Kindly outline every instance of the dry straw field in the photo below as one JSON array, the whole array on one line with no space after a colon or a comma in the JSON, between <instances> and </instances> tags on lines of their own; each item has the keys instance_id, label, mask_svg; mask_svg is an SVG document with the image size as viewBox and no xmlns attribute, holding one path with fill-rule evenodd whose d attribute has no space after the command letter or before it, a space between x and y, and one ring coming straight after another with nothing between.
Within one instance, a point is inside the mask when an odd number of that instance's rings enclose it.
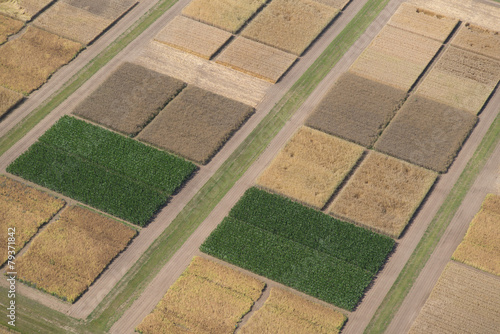
<instances>
[{"instance_id":1,"label":"dry straw field","mask_svg":"<svg viewBox=\"0 0 500 334\"><path fill-rule=\"evenodd\" d=\"M64 205L65 201L54 197L48 194L1 175L0 176L0 227L2 231L0 234L0 266L6 261L8 256L7 249L8 228L13 227L16 229L15 234L16 241L15 243L16 253L36 234L40 226L49 221Z\"/></svg>"},{"instance_id":2,"label":"dry straw field","mask_svg":"<svg viewBox=\"0 0 500 334\"><path fill-rule=\"evenodd\" d=\"M216 61L221 64L268 81L275 84L282 76L294 63L297 57L291 54L243 37L239 37L234 41L217 57Z\"/></svg>"},{"instance_id":3,"label":"dry straw field","mask_svg":"<svg viewBox=\"0 0 500 334\"><path fill-rule=\"evenodd\" d=\"M466 24L461 26L456 35L452 40L451 44L460 48L467 50L500 60L500 33L496 31L491 31L482 27L470 24Z\"/></svg>"},{"instance_id":4,"label":"dry straw field","mask_svg":"<svg viewBox=\"0 0 500 334\"><path fill-rule=\"evenodd\" d=\"M0 0L0 13L3 13L7 15L24 21L28 21L35 15L52 2L54 0Z\"/></svg>"},{"instance_id":5,"label":"dry straw field","mask_svg":"<svg viewBox=\"0 0 500 334\"><path fill-rule=\"evenodd\" d=\"M242 36L294 54L300 56L332 20L338 14L339 10L323 4L310 0L273 0L254 18L242 32Z\"/></svg>"},{"instance_id":6,"label":"dry straw field","mask_svg":"<svg viewBox=\"0 0 500 334\"><path fill-rule=\"evenodd\" d=\"M417 95L413 95L400 110L375 144L375 149L418 165L439 172L446 172L465 140L476 123L477 117L468 112L451 107Z\"/></svg>"},{"instance_id":7,"label":"dry straw field","mask_svg":"<svg viewBox=\"0 0 500 334\"><path fill-rule=\"evenodd\" d=\"M339 10L341 10L352 0L314 0L314 1L330 6Z\"/></svg>"},{"instance_id":8,"label":"dry straw field","mask_svg":"<svg viewBox=\"0 0 500 334\"><path fill-rule=\"evenodd\" d=\"M144 130L139 133L138 139L163 149L170 151L193 161L204 164L210 160L231 136L248 118L255 111L252 107L210 92L194 86L188 86L158 114Z\"/></svg>"},{"instance_id":9,"label":"dry straw field","mask_svg":"<svg viewBox=\"0 0 500 334\"><path fill-rule=\"evenodd\" d=\"M14 106L23 99L23 95L19 93L12 91L0 86L0 117L1 117L5 114Z\"/></svg>"},{"instance_id":10,"label":"dry straw field","mask_svg":"<svg viewBox=\"0 0 500 334\"><path fill-rule=\"evenodd\" d=\"M163 43L206 59L210 59L233 35L228 32L182 16L176 16L173 20L168 23L165 27L155 38L156 41Z\"/></svg>"},{"instance_id":11,"label":"dry straw field","mask_svg":"<svg viewBox=\"0 0 500 334\"><path fill-rule=\"evenodd\" d=\"M354 166L361 156L364 149L357 145L307 127L302 127L291 139L257 180L257 184L276 193L284 195L314 207L321 209Z\"/></svg>"},{"instance_id":12,"label":"dry straw field","mask_svg":"<svg viewBox=\"0 0 500 334\"><path fill-rule=\"evenodd\" d=\"M170 101L184 88L185 84L181 81L153 71L132 63L123 63L93 92L74 109L73 113L83 118L90 120L127 135L135 135L147 125L164 107Z\"/></svg>"},{"instance_id":13,"label":"dry straw field","mask_svg":"<svg viewBox=\"0 0 500 334\"><path fill-rule=\"evenodd\" d=\"M368 79L359 76L350 72L345 72L328 92L307 120L305 125L368 147L372 146L391 119L406 97L406 92L402 90Z\"/></svg>"},{"instance_id":14,"label":"dry straw field","mask_svg":"<svg viewBox=\"0 0 500 334\"><path fill-rule=\"evenodd\" d=\"M465 265L450 261L446 267L410 330L409 334L431 333L435 334L456 333L470 333L497 334L500 327L500 318L499 314L500 306L500 279Z\"/></svg>"},{"instance_id":15,"label":"dry straw field","mask_svg":"<svg viewBox=\"0 0 500 334\"><path fill-rule=\"evenodd\" d=\"M358 223L368 228L395 238L399 237L435 181L437 174L433 172L376 152L371 151L362 162L328 209L329 212L348 220Z\"/></svg>"},{"instance_id":16,"label":"dry straw field","mask_svg":"<svg viewBox=\"0 0 500 334\"><path fill-rule=\"evenodd\" d=\"M33 240L25 254L18 258L16 267L19 279L33 286L70 302L74 302L83 294L110 262L114 258L124 249L135 235L136 231L116 221L76 205L63 210L58 220L52 223L37 236Z\"/></svg>"},{"instance_id":17,"label":"dry straw field","mask_svg":"<svg viewBox=\"0 0 500 334\"><path fill-rule=\"evenodd\" d=\"M135 330L144 334L169 333L207 333L228 334L234 332L236 326L241 319L251 308L254 303L261 295L265 285L264 283L227 267L199 257L195 257L189 266L180 277L170 288L151 314L147 316Z\"/></svg>"},{"instance_id":18,"label":"dry straw field","mask_svg":"<svg viewBox=\"0 0 500 334\"><path fill-rule=\"evenodd\" d=\"M245 325L241 327L240 333L245 334L263 333L286 334L292 333L297 334L338 334L347 318L341 313L305 299L287 291L275 288L271 288L270 294L262 308L261 308L254 313Z\"/></svg>"},{"instance_id":19,"label":"dry straw field","mask_svg":"<svg viewBox=\"0 0 500 334\"><path fill-rule=\"evenodd\" d=\"M18 32L24 25L24 23L22 22L0 14L0 44L2 44L6 41L9 36L14 34Z\"/></svg>"}]
</instances>

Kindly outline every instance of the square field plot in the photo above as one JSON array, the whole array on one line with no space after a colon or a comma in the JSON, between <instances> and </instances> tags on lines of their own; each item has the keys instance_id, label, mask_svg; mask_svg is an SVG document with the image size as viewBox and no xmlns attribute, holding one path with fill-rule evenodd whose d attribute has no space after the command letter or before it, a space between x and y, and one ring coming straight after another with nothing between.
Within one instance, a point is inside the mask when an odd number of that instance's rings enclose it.
<instances>
[{"instance_id":1,"label":"square field plot","mask_svg":"<svg viewBox=\"0 0 500 334\"><path fill-rule=\"evenodd\" d=\"M273 191L317 208L321 209L332 195L335 190L354 166L361 156L364 150L359 146L307 127L302 127L291 139L257 180L257 184Z\"/></svg>"},{"instance_id":2,"label":"square field plot","mask_svg":"<svg viewBox=\"0 0 500 334\"><path fill-rule=\"evenodd\" d=\"M405 91L347 72L338 80L315 109L306 122L308 126L368 147L373 145L385 127L393 117L396 111L403 102L406 96Z\"/></svg>"},{"instance_id":3,"label":"square field plot","mask_svg":"<svg viewBox=\"0 0 500 334\"><path fill-rule=\"evenodd\" d=\"M132 63L123 63L93 92L73 110L73 114L103 125L109 128L128 135L135 135L145 127L164 107L170 101L186 86L183 82Z\"/></svg>"},{"instance_id":4,"label":"square field plot","mask_svg":"<svg viewBox=\"0 0 500 334\"><path fill-rule=\"evenodd\" d=\"M1 117L5 114L13 107L18 104L22 99L23 101L23 95L17 92L15 92L0 86L0 117Z\"/></svg>"},{"instance_id":5,"label":"square field plot","mask_svg":"<svg viewBox=\"0 0 500 334\"><path fill-rule=\"evenodd\" d=\"M329 212L395 238L398 238L423 200L436 179L437 174L433 172L376 152L371 152L362 163L342 189L329 208Z\"/></svg>"},{"instance_id":6,"label":"square field plot","mask_svg":"<svg viewBox=\"0 0 500 334\"><path fill-rule=\"evenodd\" d=\"M116 20L126 12L138 2L138 0L62 0L66 3L72 6L77 7L83 9L92 14L98 16L108 19L112 22Z\"/></svg>"},{"instance_id":7,"label":"square field plot","mask_svg":"<svg viewBox=\"0 0 500 334\"><path fill-rule=\"evenodd\" d=\"M404 105L383 133L375 145L377 150L426 168L441 172L446 172L477 121L477 117L468 112L451 107L414 94Z\"/></svg>"},{"instance_id":8,"label":"square field plot","mask_svg":"<svg viewBox=\"0 0 500 334\"><path fill-rule=\"evenodd\" d=\"M18 32L24 25L23 21L16 20L6 16L0 14L0 44L2 44L6 41L9 36L14 34Z\"/></svg>"},{"instance_id":9,"label":"square field plot","mask_svg":"<svg viewBox=\"0 0 500 334\"><path fill-rule=\"evenodd\" d=\"M5 0L0 2L0 13L4 13L8 16L14 17L23 21L28 21L37 14L54 0Z\"/></svg>"},{"instance_id":10,"label":"square field plot","mask_svg":"<svg viewBox=\"0 0 500 334\"><path fill-rule=\"evenodd\" d=\"M193 161L204 164L210 160L231 136L246 120L255 110L251 107L194 86L188 86L172 101L160 113L136 138L166 150L173 152Z\"/></svg>"},{"instance_id":11,"label":"square field plot","mask_svg":"<svg viewBox=\"0 0 500 334\"><path fill-rule=\"evenodd\" d=\"M500 60L500 32L493 31L471 24L465 24L461 26L456 35L452 40L451 44L463 49Z\"/></svg>"},{"instance_id":12,"label":"square field plot","mask_svg":"<svg viewBox=\"0 0 500 334\"><path fill-rule=\"evenodd\" d=\"M180 277L169 289L152 313L143 320L136 330L144 334L171 333L209 333L232 334L244 315L249 312L254 303L259 299L265 286L263 282L224 266L200 257L194 257L188 268L182 273Z\"/></svg>"},{"instance_id":13,"label":"square field plot","mask_svg":"<svg viewBox=\"0 0 500 334\"><path fill-rule=\"evenodd\" d=\"M276 83L282 76L293 64L297 58L296 56L269 46L239 36L235 41L230 44L220 55L216 60L219 63L243 72L271 82Z\"/></svg>"},{"instance_id":14,"label":"square field plot","mask_svg":"<svg viewBox=\"0 0 500 334\"><path fill-rule=\"evenodd\" d=\"M332 20L338 14L339 10L310 0L273 0L256 16L242 32L242 36L291 53L300 56Z\"/></svg>"},{"instance_id":15,"label":"square field plot","mask_svg":"<svg viewBox=\"0 0 500 334\"><path fill-rule=\"evenodd\" d=\"M35 238L29 246L27 252L20 257L16 266L18 274L18 279L58 297L73 303L81 296L108 265L128 244L135 235L136 231L118 222L86 209L76 206L72 206L62 211L58 220L52 223Z\"/></svg>"}]
</instances>

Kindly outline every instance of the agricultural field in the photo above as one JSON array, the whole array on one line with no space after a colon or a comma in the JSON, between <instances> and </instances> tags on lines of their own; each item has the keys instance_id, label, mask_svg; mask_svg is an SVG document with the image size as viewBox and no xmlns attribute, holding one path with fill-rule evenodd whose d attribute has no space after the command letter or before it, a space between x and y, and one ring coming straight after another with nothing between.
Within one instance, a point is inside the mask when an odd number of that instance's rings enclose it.
<instances>
[{"instance_id":1,"label":"agricultural field","mask_svg":"<svg viewBox=\"0 0 500 334\"><path fill-rule=\"evenodd\" d=\"M138 2L136 0L62 0L72 6L83 9L94 15L102 17L111 20L112 23L119 18Z\"/></svg>"},{"instance_id":2,"label":"agricultural field","mask_svg":"<svg viewBox=\"0 0 500 334\"><path fill-rule=\"evenodd\" d=\"M13 107L23 100L23 95L17 92L15 92L0 86L0 118L4 115Z\"/></svg>"},{"instance_id":3,"label":"agricultural field","mask_svg":"<svg viewBox=\"0 0 500 334\"><path fill-rule=\"evenodd\" d=\"M4 43L10 35L12 35L18 32L24 25L24 23L22 22L0 14L0 45Z\"/></svg>"},{"instance_id":4,"label":"agricultural field","mask_svg":"<svg viewBox=\"0 0 500 334\"><path fill-rule=\"evenodd\" d=\"M28 21L53 1L54 0L4 0L0 2L0 12L8 16L24 21Z\"/></svg>"},{"instance_id":5,"label":"agricultural field","mask_svg":"<svg viewBox=\"0 0 500 334\"><path fill-rule=\"evenodd\" d=\"M250 188L223 221L199 248L204 252L318 298L351 311L359 302L368 286L394 247L394 240L348 223L343 222L284 198L255 188Z\"/></svg>"},{"instance_id":6,"label":"agricultural field","mask_svg":"<svg viewBox=\"0 0 500 334\"><path fill-rule=\"evenodd\" d=\"M282 76L294 63L297 57L291 54L243 37L238 37L226 48L222 52L215 60L219 63L240 71L268 81L275 84Z\"/></svg>"},{"instance_id":7,"label":"agricultural field","mask_svg":"<svg viewBox=\"0 0 500 334\"><path fill-rule=\"evenodd\" d=\"M93 92L73 110L73 114L100 124L114 130L130 136L136 136L163 108L171 100L185 87L185 83L181 81L132 63L123 63Z\"/></svg>"},{"instance_id":8,"label":"agricultural field","mask_svg":"<svg viewBox=\"0 0 500 334\"><path fill-rule=\"evenodd\" d=\"M155 40L165 44L193 54L206 59L211 59L214 54L232 37L232 34L223 30L208 25L182 16L176 16L173 20L168 23L165 27L155 38Z\"/></svg>"},{"instance_id":9,"label":"agricultural field","mask_svg":"<svg viewBox=\"0 0 500 334\"><path fill-rule=\"evenodd\" d=\"M265 286L263 282L224 266L200 257L194 257L188 268L182 273L180 277L169 289L152 313L148 315L136 329L140 333L146 334L167 333L233 333L237 325L243 316L248 313L255 302L260 297Z\"/></svg>"},{"instance_id":10,"label":"agricultural field","mask_svg":"<svg viewBox=\"0 0 500 334\"><path fill-rule=\"evenodd\" d=\"M242 36L299 56L304 52L307 48L334 18L340 10L311 0L273 0L244 28L241 34Z\"/></svg>"},{"instance_id":11,"label":"agricultural field","mask_svg":"<svg viewBox=\"0 0 500 334\"><path fill-rule=\"evenodd\" d=\"M16 265L18 279L41 290L73 303L81 296L108 265L129 243L135 235L136 231L116 221L84 208L77 206L72 206L63 210L58 220L52 223L37 236L33 240L26 252L18 258Z\"/></svg>"},{"instance_id":12,"label":"agricultural field","mask_svg":"<svg viewBox=\"0 0 500 334\"><path fill-rule=\"evenodd\" d=\"M329 207L327 211L338 216L360 224L368 228L395 238L399 237L435 181L437 174L433 172L376 152L371 151L363 161Z\"/></svg>"},{"instance_id":13,"label":"agricultural field","mask_svg":"<svg viewBox=\"0 0 500 334\"><path fill-rule=\"evenodd\" d=\"M248 321L245 325L241 327L240 333L245 334L264 333L287 334L291 333L298 334L338 334L346 321L346 317L341 313L305 299L299 296L281 289L271 287L270 294L265 303Z\"/></svg>"},{"instance_id":14,"label":"agricultural field","mask_svg":"<svg viewBox=\"0 0 500 334\"><path fill-rule=\"evenodd\" d=\"M0 235L0 266L8 259L8 238L8 228L11 227L15 228L15 250L17 254L24 246L37 232L40 226L46 223L65 205L65 201L54 197L48 194L4 176L0 174L0 227L3 231Z\"/></svg>"},{"instance_id":15,"label":"agricultural field","mask_svg":"<svg viewBox=\"0 0 500 334\"><path fill-rule=\"evenodd\" d=\"M65 115L33 145L7 168L8 172L17 175L128 221L142 226L148 222L159 208L166 204L168 197L177 191L196 169L195 165L166 153L144 145L136 141Z\"/></svg>"},{"instance_id":16,"label":"agricultural field","mask_svg":"<svg viewBox=\"0 0 500 334\"><path fill-rule=\"evenodd\" d=\"M82 47L82 45L31 26L18 38L8 42L0 47L0 85L10 89L24 94L28 94L42 85L58 68L72 60ZM45 56L50 53L50 57Z\"/></svg>"},{"instance_id":17,"label":"agricultural field","mask_svg":"<svg viewBox=\"0 0 500 334\"><path fill-rule=\"evenodd\" d=\"M324 4L337 9L342 11L351 0L313 0L316 2Z\"/></svg>"},{"instance_id":18,"label":"agricultural field","mask_svg":"<svg viewBox=\"0 0 500 334\"><path fill-rule=\"evenodd\" d=\"M138 139L174 153L198 163L205 164L212 158L231 136L248 118L255 111L252 107L210 92L194 86L187 86L174 100L169 103L147 127L138 134Z\"/></svg>"},{"instance_id":19,"label":"agricultural field","mask_svg":"<svg viewBox=\"0 0 500 334\"><path fill-rule=\"evenodd\" d=\"M500 36L499 32L493 31L471 24L465 24L461 26L456 35L451 41L451 45L486 56L500 60Z\"/></svg>"},{"instance_id":20,"label":"agricultural field","mask_svg":"<svg viewBox=\"0 0 500 334\"><path fill-rule=\"evenodd\" d=\"M465 265L450 261L446 267L410 330L408 334L434 333L438 334L445 333L486 333L496 334L500 325L500 318L498 312L500 308L500 294L496 293L500 290L500 282L498 278Z\"/></svg>"},{"instance_id":21,"label":"agricultural field","mask_svg":"<svg viewBox=\"0 0 500 334\"><path fill-rule=\"evenodd\" d=\"M346 72L341 76L315 109L306 122L308 126L367 147L371 147L407 97L405 91L362 77L350 72Z\"/></svg>"},{"instance_id":22,"label":"agricultural field","mask_svg":"<svg viewBox=\"0 0 500 334\"><path fill-rule=\"evenodd\" d=\"M311 206L321 209L354 166L363 153L364 149L357 145L307 127L302 127L290 140L257 180L257 184L274 192L287 196Z\"/></svg>"},{"instance_id":23,"label":"agricultural field","mask_svg":"<svg viewBox=\"0 0 500 334\"><path fill-rule=\"evenodd\" d=\"M444 173L451 164L466 139L476 123L478 117L468 112L457 109L417 95L412 96L403 106L375 144L375 149L410 162L420 166Z\"/></svg>"}]
</instances>

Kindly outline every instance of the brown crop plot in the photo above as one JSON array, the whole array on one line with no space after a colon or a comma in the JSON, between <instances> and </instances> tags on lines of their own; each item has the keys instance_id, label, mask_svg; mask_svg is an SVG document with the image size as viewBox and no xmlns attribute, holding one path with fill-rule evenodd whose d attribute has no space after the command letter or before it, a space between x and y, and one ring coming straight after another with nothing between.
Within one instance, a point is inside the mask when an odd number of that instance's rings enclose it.
<instances>
[{"instance_id":1,"label":"brown crop plot","mask_svg":"<svg viewBox=\"0 0 500 334\"><path fill-rule=\"evenodd\" d=\"M190 265L170 288L151 314L145 318L136 330L144 334L169 333L233 333L237 324L250 309L254 303L261 295L265 284L255 279L229 268L199 257L194 257Z\"/></svg>"},{"instance_id":2,"label":"brown crop plot","mask_svg":"<svg viewBox=\"0 0 500 334\"><path fill-rule=\"evenodd\" d=\"M7 260L7 248L8 228L15 228L15 247L16 253L35 235L41 225L48 222L64 205L65 201L57 198L4 176L0 175L0 227L2 231L0 234L0 266Z\"/></svg>"},{"instance_id":3,"label":"brown crop plot","mask_svg":"<svg viewBox=\"0 0 500 334\"><path fill-rule=\"evenodd\" d=\"M193 86L187 86L173 101L168 104L148 126L139 134L137 138L160 148L168 150L188 159L204 164L209 161L232 135L246 120L254 112L253 108L238 102Z\"/></svg>"},{"instance_id":4,"label":"brown crop plot","mask_svg":"<svg viewBox=\"0 0 500 334\"><path fill-rule=\"evenodd\" d=\"M423 167L440 172L446 172L465 140L477 121L477 117L468 112L451 107L420 96L414 95L406 102L383 133L374 146L377 150L402 159Z\"/></svg>"},{"instance_id":5,"label":"brown crop plot","mask_svg":"<svg viewBox=\"0 0 500 334\"><path fill-rule=\"evenodd\" d=\"M364 149L357 145L307 127L301 127L257 180L257 184L276 193L284 195L317 208L322 208L362 155Z\"/></svg>"},{"instance_id":6,"label":"brown crop plot","mask_svg":"<svg viewBox=\"0 0 500 334\"><path fill-rule=\"evenodd\" d=\"M500 306L500 279L459 263L450 260L410 330L409 334L433 333L437 334L452 333L469 333L496 334L500 325L500 318L499 314Z\"/></svg>"},{"instance_id":7,"label":"brown crop plot","mask_svg":"<svg viewBox=\"0 0 500 334\"><path fill-rule=\"evenodd\" d=\"M227 41L231 38L232 34L228 32L182 16L177 16L165 26L165 27L155 38L156 41L163 43L206 59L210 59Z\"/></svg>"},{"instance_id":8,"label":"brown crop plot","mask_svg":"<svg viewBox=\"0 0 500 334\"><path fill-rule=\"evenodd\" d=\"M362 77L350 72L345 72L325 96L307 120L305 125L354 142L367 147L372 146L406 98L406 92L402 90Z\"/></svg>"},{"instance_id":9,"label":"brown crop plot","mask_svg":"<svg viewBox=\"0 0 500 334\"><path fill-rule=\"evenodd\" d=\"M84 208L76 206L71 206L62 211L58 220L50 224L44 231L34 238L26 253L19 258L16 267L19 279L42 290L68 301L73 302L83 294L105 268L128 244L135 235L136 231L116 221Z\"/></svg>"},{"instance_id":10,"label":"brown crop plot","mask_svg":"<svg viewBox=\"0 0 500 334\"><path fill-rule=\"evenodd\" d=\"M92 14L102 17L106 19L110 19L112 23L113 22L126 12L133 6L137 3L138 0L62 0L68 4L85 10Z\"/></svg>"},{"instance_id":11,"label":"brown crop plot","mask_svg":"<svg viewBox=\"0 0 500 334\"><path fill-rule=\"evenodd\" d=\"M282 76L293 64L297 58L296 56L269 46L251 40L243 37L239 37L234 41L218 56L216 62L268 81L275 84Z\"/></svg>"},{"instance_id":12,"label":"brown crop plot","mask_svg":"<svg viewBox=\"0 0 500 334\"><path fill-rule=\"evenodd\" d=\"M248 25L242 32L242 36L294 54L300 56L306 49L333 19L338 14L339 10L326 5L309 0L273 0Z\"/></svg>"},{"instance_id":13,"label":"brown crop plot","mask_svg":"<svg viewBox=\"0 0 500 334\"><path fill-rule=\"evenodd\" d=\"M314 1L330 6L339 10L343 10L346 5L352 0L314 0Z\"/></svg>"},{"instance_id":14,"label":"brown crop plot","mask_svg":"<svg viewBox=\"0 0 500 334\"><path fill-rule=\"evenodd\" d=\"M263 333L286 334L290 333L299 334L338 334L347 318L341 313L310 301L292 293L276 288L272 288L270 294L263 307L256 312L241 329L240 333L244 334Z\"/></svg>"},{"instance_id":15,"label":"brown crop plot","mask_svg":"<svg viewBox=\"0 0 500 334\"><path fill-rule=\"evenodd\" d=\"M433 172L397 159L371 151L342 189L329 208L329 212L367 227L375 231L383 233L395 238L399 237L435 181L437 174Z\"/></svg>"},{"instance_id":16,"label":"brown crop plot","mask_svg":"<svg viewBox=\"0 0 500 334\"><path fill-rule=\"evenodd\" d=\"M7 15L24 21L28 21L35 15L52 2L54 0L4 0L0 2L0 13L3 13Z\"/></svg>"},{"instance_id":17,"label":"brown crop plot","mask_svg":"<svg viewBox=\"0 0 500 334\"><path fill-rule=\"evenodd\" d=\"M500 60L500 36L499 32L493 31L471 24L466 24L461 26L461 27L451 42L452 45L474 52Z\"/></svg>"},{"instance_id":18,"label":"brown crop plot","mask_svg":"<svg viewBox=\"0 0 500 334\"><path fill-rule=\"evenodd\" d=\"M238 31L245 23L266 1L264 0L193 0L183 9L182 14L186 16L228 31L234 33Z\"/></svg>"},{"instance_id":19,"label":"brown crop plot","mask_svg":"<svg viewBox=\"0 0 500 334\"><path fill-rule=\"evenodd\" d=\"M24 23L20 21L11 18L0 14L0 44L2 44L6 41L9 36L14 34L18 32L24 25Z\"/></svg>"},{"instance_id":20,"label":"brown crop plot","mask_svg":"<svg viewBox=\"0 0 500 334\"><path fill-rule=\"evenodd\" d=\"M146 126L150 120L154 118L167 103L171 100L184 88L185 84L181 81L153 71L132 63L124 63L116 70L93 92L74 109L73 113L77 115L103 125L114 130L130 135L135 135Z\"/></svg>"},{"instance_id":21,"label":"brown crop plot","mask_svg":"<svg viewBox=\"0 0 500 334\"><path fill-rule=\"evenodd\" d=\"M1 117L9 111L9 110L23 99L23 95L19 93L12 91L0 86L0 117Z\"/></svg>"}]
</instances>

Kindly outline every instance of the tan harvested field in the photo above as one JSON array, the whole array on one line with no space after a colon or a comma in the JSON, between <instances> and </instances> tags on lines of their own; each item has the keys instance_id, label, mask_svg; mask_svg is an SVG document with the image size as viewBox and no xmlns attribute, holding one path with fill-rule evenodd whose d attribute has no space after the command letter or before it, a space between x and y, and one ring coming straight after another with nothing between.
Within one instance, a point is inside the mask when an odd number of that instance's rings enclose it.
<instances>
[{"instance_id":1,"label":"tan harvested field","mask_svg":"<svg viewBox=\"0 0 500 334\"><path fill-rule=\"evenodd\" d=\"M410 3L403 3L389 21L388 24L395 27L406 30L431 38L435 39L441 42L445 41L458 23L457 19L427 10L424 8L420 8Z\"/></svg>"},{"instance_id":2,"label":"tan harvested field","mask_svg":"<svg viewBox=\"0 0 500 334\"><path fill-rule=\"evenodd\" d=\"M210 92L194 86L188 86L153 119L149 125L138 134L138 139L158 147L175 153L183 157L202 164L207 163L218 151L231 136L254 112L253 108L241 103Z\"/></svg>"},{"instance_id":3,"label":"tan harvested field","mask_svg":"<svg viewBox=\"0 0 500 334\"><path fill-rule=\"evenodd\" d=\"M330 6L339 10L343 10L346 5L352 0L313 0L316 2L324 4Z\"/></svg>"},{"instance_id":4,"label":"tan harvested field","mask_svg":"<svg viewBox=\"0 0 500 334\"><path fill-rule=\"evenodd\" d=\"M470 24L465 24L461 26L456 35L451 42L452 45L477 53L500 60L500 33L496 31L491 31L482 27Z\"/></svg>"},{"instance_id":5,"label":"tan harvested field","mask_svg":"<svg viewBox=\"0 0 500 334\"><path fill-rule=\"evenodd\" d=\"M9 36L14 34L18 32L24 25L23 21L16 20L6 16L0 14L0 44L2 44L6 41Z\"/></svg>"},{"instance_id":6,"label":"tan harvested field","mask_svg":"<svg viewBox=\"0 0 500 334\"><path fill-rule=\"evenodd\" d=\"M406 98L406 92L402 90L362 77L350 72L345 72L328 92L307 120L305 125L368 147L372 146Z\"/></svg>"},{"instance_id":7,"label":"tan harvested field","mask_svg":"<svg viewBox=\"0 0 500 334\"><path fill-rule=\"evenodd\" d=\"M342 313L312 302L292 293L276 288L271 288L270 294L263 307L253 314L246 324L242 326L239 333L246 334L262 333L285 334L338 334L347 318Z\"/></svg>"},{"instance_id":8,"label":"tan harvested field","mask_svg":"<svg viewBox=\"0 0 500 334\"><path fill-rule=\"evenodd\" d=\"M500 293L500 279L477 270L465 265L450 261L443 272L410 330L409 334L431 333L435 334L456 333L468 333L497 334L500 327Z\"/></svg>"},{"instance_id":9,"label":"tan harvested field","mask_svg":"<svg viewBox=\"0 0 500 334\"><path fill-rule=\"evenodd\" d=\"M240 71L268 81L275 84L282 76L294 63L297 57L289 53L280 50L243 37L239 37L226 48L222 52L216 59L216 62Z\"/></svg>"},{"instance_id":10,"label":"tan harvested field","mask_svg":"<svg viewBox=\"0 0 500 334\"><path fill-rule=\"evenodd\" d=\"M2 0L0 3L0 12L12 17L25 21L29 21L32 17L38 13L46 6L54 0Z\"/></svg>"},{"instance_id":11,"label":"tan harvested field","mask_svg":"<svg viewBox=\"0 0 500 334\"><path fill-rule=\"evenodd\" d=\"M373 230L390 236L394 238L398 238L427 194L437 177L436 173L377 152L371 151L341 190L329 208L328 212L362 225Z\"/></svg>"},{"instance_id":12,"label":"tan harvested field","mask_svg":"<svg viewBox=\"0 0 500 334\"><path fill-rule=\"evenodd\" d=\"M138 0L61 0L68 4L85 10L92 14L111 20L112 22L116 20L138 2Z\"/></svg>"},{"instance_id":13,"label":"tan harvested field","mask_svg":"<svg viewBox=\"0 0 500 334\"><path fill-rule=\"evenodd\" d=\"M23 95L17 92L15 92L0 86L0 117L1 117L5 114L14 106L23 99Z\"/></svg>"},{"instance_id":14,"label":"tan harvested field","mask_svg":"<svg viewBox=\"0 0 500 334\"><path fill-rule=\"evenodd\" d=\"M496 275L500 277L500 196L491 194L486 197L486 198L479 213L473 219L463 240L454 253L452 258L455 260L485 271Z\"/></svg>"},{"instance_id":15,"label":"tan harvested field","mask_svg":"<svg viewBox=\"0 0 500 334\"><path fill-rule=\"evenodd\" d=\"M228 32L182 16L177 16L171 21L165 27L155 38L156 41L163 43L206 59L210 59L233 35Z\"/></svg>"},{"instance_id":16,"label":"tan harvested field","mask_svg":"<svg viewBox=\"0 0 500 334\"><path fill-rule=\"evenodd\" d=\"M73 303L79 296L83 294L110 262L114 258L124 249L135 235L136 231L116 221L84 208L76 206L72 206L63 210L58 220L52 223L41 233L35 237L26 252L17 261L16 267L19 279L33 286Z\"/></svg>"},{"instance_id":17,"label":"tan harvested field","mask_svg":"<svg viewBox=\"0 0 500 334\"><path fill-rule=\"evenodd\" d=\"M234 332L236 326L241 319L251 308L254 303L261 295L265 285L264 283L227 267L215 263L200 257L194 257L188 268L182 273L180 277L170 288L151 314L143 320L136 330L145 334L170 333L214 333L221 334Z\"/></svg>"},{"instance_id":18,"label":"tan harvested field","mask_svg":"<svg viewBox=\"0 0 500 334\"><path fill-rule=\"evenodd\" d=\"M28 27L21 37L6 43L0 47L0 85L23 94L27 94L41 86L48 78L48 77L60 67L72 60L82 47L80 44L39 29L34 27Z\"/></svg>"},{"instance_id":19,"label":"tan harvested field","mask_svg":"<svg viewBox=\"0 0 500 334\"><path fill-rule=\"evenodd\" d=\"M300 128L257 180L257 184L276 193L284 195L314 207L321 209L354 166L365 150L360 146L307 127Z\"/></svg>"},{"instance_id":20,"label":"tan harvested field","mask_svg":"<svg viewBox=\"0 0 500 334\"><path fill-rule=\"evenodd\" d=\"M242 36L291 53L300 56L332 20L338 14L339 10L323 4L310 0L273 0L254 18L242 32Z\"/></svg>"},{"instance_id":21,"label":"tan harvested field","mask_svg":"<svg viewBox=\"0 0 500 334\"><path fill-rule=\"evenodd\" d=\"M132 63L122 63L110 76L73 110L73 114L100 124L119 132L130 135L135 135L145 127L164 107L170 101L184 88L185 84L181 81Z\"/></svg>"},{"instance_id":22,"label":"tan harvested field","mask_svg":"<svg viewBox=\"0 0 500 334\"><path fill-rule=\"evenodd\" d=\"M17 254L24 246L36 233L41 225L48 222L64 205L65 201L57 198L4 176L0 175L0 227L2 231L0 234L0 266L8 259L8 237L7 232L10 227L15 228L15 249Z\"/></svg>"},{"instance_id":23,"label":"tan harvested field","mask_svg":"<svg viewBox=\"0 0 500 334\"><path fill-rule=\"evenodd\" d=\"M446 172L467 137L476 123L478 117L468 112L451 107L414 94L403 106L375 144L375 149L418 165L439 172Z\"/></svg>"},{"instance_id":24,"label":"tan harvested field","mask_svg":"<svg viewBox=\"0 0 500 334\"><path fill-rule=\"evenodd\" d=\"M182 11L183 15L228 31L234 33L238 31L246 22L266 1L264 0L192 0Z\"/></svg>"}]
</instances>

